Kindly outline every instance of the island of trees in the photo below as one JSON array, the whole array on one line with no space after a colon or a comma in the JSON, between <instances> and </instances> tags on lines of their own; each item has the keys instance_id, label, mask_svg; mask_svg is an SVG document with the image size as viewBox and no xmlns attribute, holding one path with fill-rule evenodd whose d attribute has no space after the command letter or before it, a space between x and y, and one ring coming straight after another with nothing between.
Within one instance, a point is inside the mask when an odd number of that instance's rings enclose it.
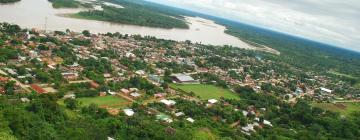
<instances>
[{"instance_id":1,"label":"island of trees","mask_svg":"<svg viewBox=\"0 0 360 140\"><path fill-rule=\"evenodd\" d=\"M0 0L0 4L3 3L4 4L8 3L12 3L22 1L20 0Z\"/></svg>"},{"instance_id":2,"label":"island of trees","mask_svg":"<svg viewBox=\"0 0 360 140\"><path fill-rule=\"evenodd\" d=\"M80 12L72 16L74 17L97 20L106 21L125 24L131 24L136 25L153 27L168 28L189 28L185 21L179 17L172 17L169 15L149 9L138 4L129 2L121 1L117 1L117 3L127 8L118 8L110 6L102 5L103 10L92 10Z\"/></svg>"}]
</instances>

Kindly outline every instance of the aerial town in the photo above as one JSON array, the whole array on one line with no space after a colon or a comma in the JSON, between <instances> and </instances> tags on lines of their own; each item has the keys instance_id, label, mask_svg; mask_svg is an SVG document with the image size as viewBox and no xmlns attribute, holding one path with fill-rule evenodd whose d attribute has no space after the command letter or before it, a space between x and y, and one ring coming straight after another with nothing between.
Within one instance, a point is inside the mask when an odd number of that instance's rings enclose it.
<instances>
[{"instance_id":1,"label":"aerial town","mask_svg":"<svg viewBox=\"0 0 360 140\"><path fill-rule=\"evenodd\" d=\"M358 101L360 98L359 94L350 94L353 89L345 82L332 80L332 78L315 72L304 71L288 64L276 62L270 58L280 54L235 48L229 46L219 47L193 43L189 41L179 42L135 35L123 35L119 33L93 34L86 30L80 33L67 30L66 32L58 31L52 32L32 29L30 30L20 31L14 35L1 32L0 36L8 39L1 43L1 59L5 60L0 63L0 92L2 96L11 95L19 95L19 100L25 104L32 102L32 95L54 95L58 97L57 103L71 112L78 112L80 107L95 105L105 110L112 116L123 116L129 119L139 116L149 116L154 122L167 126L166 133L175 133L176 129L171 127L173 123L184 122L188 125L204 122L203 118L209 117L211 121L220 123L247 136L251 135L262 129L270 129L280 123L274 123L269 110L279 110L280 106L273 104L277 107L267 106L268 101L256 99L261 103L243 103L238 101L244 98L251 98L252 94L265 95L265 98L273 98L285 104L293 105L300 101L305 100L314 103L333 103L345 101ZM347 87L348 91L340 94L336 92ZM12 49L3 46L15 46ZM107 139L113 139L110 135Z\"/></svg>"}]
</instances>

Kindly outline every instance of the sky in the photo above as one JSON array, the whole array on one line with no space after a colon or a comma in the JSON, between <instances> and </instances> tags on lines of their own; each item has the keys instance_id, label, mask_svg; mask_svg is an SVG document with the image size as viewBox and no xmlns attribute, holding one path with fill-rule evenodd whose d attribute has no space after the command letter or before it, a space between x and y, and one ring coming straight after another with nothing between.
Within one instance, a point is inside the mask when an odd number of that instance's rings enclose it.
<instances>
[{"instance_id":1,"label":"sky","mask_svg":"<svg viewBox=\"0 0 360 140\"><path fill-rule=\"evenodd\" d=\"M199 12L221 17L273 30L317 41L360 52L360 0L147 0L150 1L160 3Z\"/></svg>"}]
</instances>

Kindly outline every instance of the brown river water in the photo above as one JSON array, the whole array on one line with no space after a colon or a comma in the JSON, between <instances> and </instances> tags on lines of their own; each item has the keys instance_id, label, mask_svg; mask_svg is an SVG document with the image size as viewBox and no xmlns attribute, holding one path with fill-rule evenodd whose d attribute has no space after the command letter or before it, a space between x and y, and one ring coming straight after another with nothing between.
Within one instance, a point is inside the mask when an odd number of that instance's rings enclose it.
<instances>
[{"instance_id":1,"label":"brown river water","mask_svg":"<svg viewBox=\"0 0 360 140\"><path fill-rule=\"evenodd\" d=\"M69 18L60 15L79 12L84 9L54 9L47 0L21 0L20 2L9 4L0 4L0 22L6 22L16 24L25 28L36 28L44 30L45 29L54 31L57 30L64 31L68 29L79 32L84 30L88 30L93 33L119 32L123 34L139 34L143 36L154 36L158 38L169 39L179 41L191 40L193 42L215 45L230 45L242 48L252 48L251 46L235 37L229 35L223 32L227 29L223 26L217 24L213 21L197 17L185 17L186 21L190 24L190 29L167 29L147 27L113 23L100 21Z\"/></svg>"}]
</instances>

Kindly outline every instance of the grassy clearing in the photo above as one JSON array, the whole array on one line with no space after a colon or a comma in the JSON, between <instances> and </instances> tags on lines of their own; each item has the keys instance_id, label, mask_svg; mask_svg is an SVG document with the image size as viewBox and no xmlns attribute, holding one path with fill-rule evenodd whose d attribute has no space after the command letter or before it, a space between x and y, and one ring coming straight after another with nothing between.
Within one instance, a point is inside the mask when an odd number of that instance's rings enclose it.
<instances>
[{"instance_id":1,"label":"grassy clearing","mask_svg":"<svg viewBox=\"0 0 360 140\"><path fill-rule=\"evenodd\" d=\"M216 140L218 139L217 136L212 133L209 129L205 128L201 129L197 130L199 131L195 131L194 135L193 140Z\"/></svg>"},{"instance_id":2,"label":"grassy clearing","mask_svg":"<svg viewBox=\"0 0 360 140\"><path fill-rule=\"evenodd\" d=\"M352 102L353 103L335 103L337 104L331 103L314 103L313 106L321 108L325 110L328 110L333 112L337 112L341 114L346 116L347 115L351 114L351 113L356 111L360 111L360 103L356 103Z\"/></svg>"},{"instance_id":3,"label":"grassy clearing","mask_svg":"<svg viewBox=\"0 0 360 140\"><path fill-rule=\"evenodd\" d=\"M63 109L64 107L64 110L68 117L72 118L70 119L74 119L82 116L76 113L76 112L65 107L65 104L63 99L59 100L57 102Z\"/></svg>"},{"instance_id":4,"label":"grassy clearing","mask_svg":"<svg viewBox=\"0 0 360 140\"><path fill-rule=\"evenodd\" d=\"M357 78L355 77L354 76L342 73L332 70L328 71L328 73L338 76L344 77L347 78L353 79Z\"/></svg>"},{"instance_id":5,"label":"grassy clearing","mask_svg":"<svg viewBox=\"0 0 360 140\"><path fill-rule=\"evenodd\" d=\"M106 96L102 97L93 97L79 98L77 99L81 104L86 106L92 104L96 104L102 107L122 107L128 103L128 101L120 97L114 96Z\"/></svg>"},{"instance_id":6,"label":"grassy clearing","mask_svg":"<svg viewBox=\"0 0 360 140\"><path fill-rule=\"evenodd\" d=\"M358 83L354 86L359 89L360 89L360 83Z\"/></svg>"},{"instance_id":7,"label":"grassy clearing","mask_svg":"<svg viewBox=\"0 0 360 140\"><path fill-rule=\"evenodd\" d=\"M230 99L241 99L236 94L227 89L222 88L214 86L214 85L195 84L172 84L171 86L176 89L180 89L185 91L188 92L193 92L202 99L219 99L222 97Z\"/></svg>"}]
</instances>

